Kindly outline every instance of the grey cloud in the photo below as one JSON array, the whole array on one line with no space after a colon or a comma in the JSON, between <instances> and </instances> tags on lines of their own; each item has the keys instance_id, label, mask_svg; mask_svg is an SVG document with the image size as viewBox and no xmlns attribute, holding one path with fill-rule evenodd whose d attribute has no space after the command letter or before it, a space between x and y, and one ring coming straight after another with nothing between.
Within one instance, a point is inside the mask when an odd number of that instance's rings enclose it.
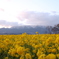
<instances>
[{"instance_id":1,"label":"grey cloud","mask_svg":"<svg viewBox=\"0 0 59 59\"><path fill-rule=\"evenodd\" d=\"M48 25L55 25L59 23L59 15L56 15L56 14L55 15L51 15L50 13L44 13L44 12L33 12L33 11L23 12L19 14L18 18L19 17L20 20L20 17L23 18L23 21L24 19L27 19L27 22L26 23L31 25L46 25L47 27ZM19 16L21 16L19 17Z\"/></svg>"},{"instance_id":2,"label":"grey cloud","mask_svg":"<svg viewBox=\"0 0 59 59\"><path fill-rule=\"evenodd\" d=\"M18 26L19 25L18 22L8 22L4 20L0 20L0 25L5 26Z\"/></svg>"}]
</instances>

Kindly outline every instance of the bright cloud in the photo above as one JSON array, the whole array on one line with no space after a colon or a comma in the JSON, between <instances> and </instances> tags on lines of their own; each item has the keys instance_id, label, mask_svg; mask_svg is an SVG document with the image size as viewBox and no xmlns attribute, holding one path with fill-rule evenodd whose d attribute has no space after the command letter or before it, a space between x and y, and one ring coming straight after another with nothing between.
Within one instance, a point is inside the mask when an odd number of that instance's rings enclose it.
<instances>
[{"instance_id":1,"label":"bright cloud","mask_svg":"<svg viewBox=\"0 0 59 59\"><path fill-rule=\"evenodd\" d=\"M5 26L5 27L8 27L8 26L19 26L19 25L44 25L44 26L47 26L47 25L55 25L59 23L59 15L57 15L55 11L52 13L51 14L49 12L40 12L40 8L38 9L39 6L39 4L37 4L37 2L35 3L32 0L28 1L28 0L26 0L24 1L24 0L23 1L21 0L21 1L20 0L0 0L0 27ZM31 3L30 1L32 1ZM37 10L39 10L38 12ZM52 16L51 14L53 14ZM28 3L26 4L26 3ZM32 2L33 2L33 3ZM38 7L37 6L38 6ZM43 10L43 9L42 9ZM55 14L55 15L54 15Z\"/></svg>"},{"instance_id":2,"label":"bright cloud","mask_svg":"<svg viewBox=\"0 0 59 59\"><path fill-rule=\"evenodd\" d=\"M17 23L21 23L21 21L20 20L19 21L17 17L18 10L17 10L17 5L15 5L16 4L9 0L0 0L0 19L2 21L2 24L0 24L2 26L2 25L5 25L5 26L15 26L15 25L18 25L16 24L16 21ZM4 21L2 21L3 20L7 21L4 23ZM10 2L9 2L10 1ZM15 22L15 23L14 23ZM8 23L9 23L9 24ZM13 23L13 24L12 23ZM11 24L12 24L12 25ZM13 25L14 24L14 25Z\"/></svg>"}]
</instances>

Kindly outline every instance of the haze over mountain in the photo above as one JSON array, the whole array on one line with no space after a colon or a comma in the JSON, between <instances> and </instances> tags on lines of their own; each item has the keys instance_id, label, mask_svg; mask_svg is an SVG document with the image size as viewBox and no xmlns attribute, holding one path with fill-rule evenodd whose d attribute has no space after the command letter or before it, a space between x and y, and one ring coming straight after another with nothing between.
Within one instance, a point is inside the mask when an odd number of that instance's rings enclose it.
<instances>
[{"instance_id":1,"label":"haze over mountain","mask_svg":"<svg viewBox=\"0 0 59 59\"><path fill-rule=\"evenodd\" d=\"M41 34L48 33L48 29L47 31L46 27L42 26L18 26L18 27L6 28L0 28L0 34L21 34L26 32L28 34L35 34L35 32L39 32Z\"/></svg>"}]
</instances>

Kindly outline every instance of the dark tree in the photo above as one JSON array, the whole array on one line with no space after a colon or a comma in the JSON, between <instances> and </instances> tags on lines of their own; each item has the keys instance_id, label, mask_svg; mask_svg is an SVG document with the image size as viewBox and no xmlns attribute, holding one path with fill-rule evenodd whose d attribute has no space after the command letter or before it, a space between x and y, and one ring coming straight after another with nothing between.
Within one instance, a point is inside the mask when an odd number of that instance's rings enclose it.
<instances>
[{"instance_id":1,"label":"dark tree","mask_svg":"<svg viewBox=\"0 0 59 59\"><path fill-rule=\"evenodd\" d=\"M52 32L55 34L59 34L59 24L55 25L52 29Z\"/></svg>"}]
</instances>

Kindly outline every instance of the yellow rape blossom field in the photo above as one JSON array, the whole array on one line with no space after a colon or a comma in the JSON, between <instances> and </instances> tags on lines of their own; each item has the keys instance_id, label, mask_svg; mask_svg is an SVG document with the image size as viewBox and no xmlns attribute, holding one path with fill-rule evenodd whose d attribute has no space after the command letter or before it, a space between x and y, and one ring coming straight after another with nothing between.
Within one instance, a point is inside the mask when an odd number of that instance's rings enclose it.
<instances>
[{"instance_id":1,"label":"yellow rape blossom field","mask_svg":"<svg viewBox=\"0 0 59 59\"><path fill-rule=\"evenodd\" d=\"M0 59L59 59L59 34L34 34L32 35L24 33L23 34L17 35L0 35Z\"/></svg>"}]
</instances>

